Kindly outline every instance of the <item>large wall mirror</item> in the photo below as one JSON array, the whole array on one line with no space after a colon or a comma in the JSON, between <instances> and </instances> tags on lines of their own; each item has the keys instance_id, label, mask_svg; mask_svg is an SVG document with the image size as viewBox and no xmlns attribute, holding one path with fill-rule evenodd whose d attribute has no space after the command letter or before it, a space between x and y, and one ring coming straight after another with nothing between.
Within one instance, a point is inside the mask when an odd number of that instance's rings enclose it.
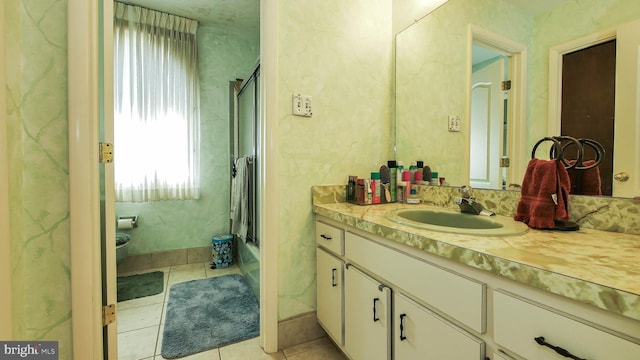
<instances>
[{"instance_id":1,"label":"large wall mirror","mask_svg":"<svg viewBox=\"0 0 640 360\"><path fill-rule=\"evenodd\" d=\"M509 189L509 184L520 184L534 145L542 137L561 134L561 103L562 85L550 79L561 76L562 63L558 64L550 54L576 51L587 45L576 45L576 39L618 37L618 54L626 25L640 18L640 2L625 0L572 1L554 0L535 2L516 0L450 0L396 35L396 158L405 162L422 160L453 186L472 184L482 188ZM637 80L630 84L628 79L639 79L633 70L617 70L616 77L615 119L624 117L628 122L618 124L613 147L608 156L623 153L628 160L614 160L613 169L604 171L601 177L627 176L627 181L613 180L613 196L626 197L640 196L640 129L636 103L639 95ZM474 75L478 69L487 68L489 64L502 70L509 89L489 93L488 86L497 82L476 79ZM491 114L498 110L502 113L500 133L492 132L487 125L471 124L477 113ZM638 45L629 45L630 50L636 48L635 55L624 52L617 60L637 65ZM449 131L448 120L452 116L461 118L460 131ZM493 55L480 61L471 60L487 49L493 51ZM479 153L487 154L493 138L496 152L483 160ZM493 110L489 110L479 99L494 99ZM509 167L495 168L502 158L509 158ZM489 172L497 173L498 179L481 178ZM538 152L538 157L545 158L545 149ZM580 126L591 127L586 118ZM629 105L619 105L624 99ZM616 182L621 191L615 192Z\"/></svg>"}]
</instances>

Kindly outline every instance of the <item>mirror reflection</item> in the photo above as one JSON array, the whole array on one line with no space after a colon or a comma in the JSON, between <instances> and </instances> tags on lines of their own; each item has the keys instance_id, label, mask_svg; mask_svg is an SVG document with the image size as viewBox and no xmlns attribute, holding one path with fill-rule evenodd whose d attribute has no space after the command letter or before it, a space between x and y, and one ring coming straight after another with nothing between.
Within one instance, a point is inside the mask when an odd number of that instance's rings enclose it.
<instances>
[{"instance_id":1,"label":"mirror reflection","mask_svg":"<svg viewBox=\"0 0 640 360\"><path fill-rule=\"evenodd\" d=\"M473 188L506 189L507 181L506 168L501 166L500 161L508 157L506 137L508 126L509 91L511 86L508 76L509 62L511 58L509 54L474 39L472 47L471 94L469 118L470 150L469 183Z\"/></svg>"},{"instance_id":2,"label":"mirror reflection","mask_svg":"<svg viewBox=\"0 0 640 360\"><path fill-rule=\"evenodd\" d=\"M602 177L612 180L612 196L632 197L640 195L640 171L637 158L638 118L635 102L637 84L624 85L620 83L638 78L629 72L637 71L637 58L626 61L636 65L636 70L621 70L620 47L624 26L640 16L640 3L626 0L611 0L581 2L563 1L535 2L547 7L526 9L519 4L537 5L517 0L450 0L396 36L396 158L405 162L420 159L434 171L438 171L453 186L469 184L478 188L509 189L510 183L520 184L534 144L545 136L557 135L582 136L565 132L562 91L562 70L562 56L585 48L590 44L575 43L578 39L591 38L592 45L617 38L615 119L619 121L627 110L627 123L615 126L614 142L607 154L614 161L611 169L601 169ZM474 113L484 112L487 119L494 111L479 105L479 98L489 99L486 81L474 80L473 76L478 65L472 58L484 45L474 35L474 29L523 48L519 63L525 76L515 82L513 75L517 72L508 53L498 51L496 57L504 59L507 82L511 79L511 90L493 98L499 97L504 106L491 106L503 112L501 133L492 132L486 124L474 122ZM449 131L449 121L451 117L460 119L460 131ZM591 128L587 120L591 115L587 112L578 123L577 128ZM496 167L504 157L509 159L509 167ZM630 161L619 160L617 154L626 154ZM580 108L595 101L583 99ZM634 105L620 105L623 98ZM553 58L554 51L559 54L559 61ZM480 152L486 159L478 159ZM628 151L619 151L624 146ZM545 158L541 151L538 157Z\"/></svg>"}]
</instances>

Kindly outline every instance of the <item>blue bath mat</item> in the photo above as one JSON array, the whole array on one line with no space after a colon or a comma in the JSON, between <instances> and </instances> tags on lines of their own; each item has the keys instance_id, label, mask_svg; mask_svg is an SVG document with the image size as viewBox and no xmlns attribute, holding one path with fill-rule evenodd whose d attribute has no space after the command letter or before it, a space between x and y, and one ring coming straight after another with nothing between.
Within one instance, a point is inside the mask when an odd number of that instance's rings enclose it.
<instances>
[{"instance_id":1,"label":"blue bath mat","mask_svg":"<svg viewBox=\"0 0 640 360\"><path fill-rule=\"evenodd\" d=\"M182 357L259 336L259 306L257 301L243 277L239 273L217 277L190 281L173 285L170 290L162 342L161 356L169 359Z\"/></svg>"}]
</instances>

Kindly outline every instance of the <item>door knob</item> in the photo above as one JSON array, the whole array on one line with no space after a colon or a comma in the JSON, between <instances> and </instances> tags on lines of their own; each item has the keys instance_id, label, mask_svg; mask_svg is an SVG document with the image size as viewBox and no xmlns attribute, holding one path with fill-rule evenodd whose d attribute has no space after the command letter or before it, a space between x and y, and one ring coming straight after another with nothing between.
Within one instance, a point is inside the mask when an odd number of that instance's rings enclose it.
<instances>
[{"instance_id":1,"label":"door knob","mask_svg":"<svg viewBox=\"0 0 640 360\"><path fill-rule=\"evenodd\" d=\"M623 182L627 181L629 178L629 174L626 172L621 172L616 174L615 173L614 178L615 180Z\"/></svg>"}]
</instances>

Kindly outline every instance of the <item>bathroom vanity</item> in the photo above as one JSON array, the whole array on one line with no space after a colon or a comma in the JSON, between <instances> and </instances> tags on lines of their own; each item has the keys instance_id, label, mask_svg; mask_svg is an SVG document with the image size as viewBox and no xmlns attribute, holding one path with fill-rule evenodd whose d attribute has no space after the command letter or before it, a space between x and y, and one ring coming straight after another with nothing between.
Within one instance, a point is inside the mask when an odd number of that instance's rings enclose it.
<instances>
[{"instance_id":1,"label":"bathroom vanity","mask_svg":"<svg viewBox=\"0 0 640 360\"><path fill-rule=\"evenodd\" d=\"M396 210L417 205L391 204L375 206L358 206L345 203L315 204L317 256L317 320L337 345L352 359L568 359L640 359L640 270L637 265L640 236L586 229L575 232L561 232L533 230L515 236L483 236L439 232L412 227L392 221L388 215Z\"/></svg>"}]
</instances>

